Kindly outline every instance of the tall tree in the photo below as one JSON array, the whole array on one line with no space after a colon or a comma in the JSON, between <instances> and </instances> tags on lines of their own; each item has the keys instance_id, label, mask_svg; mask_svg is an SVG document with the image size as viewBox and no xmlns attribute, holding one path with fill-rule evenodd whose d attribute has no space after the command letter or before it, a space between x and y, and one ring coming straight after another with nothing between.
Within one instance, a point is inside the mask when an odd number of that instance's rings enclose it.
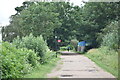
<instances>
[{"instance_id":1,"label":"tall tree","mask_svg":"<svg viewBox=\"0 0 120 80\"><path fill-rule=\"evenodd\" d=\"M95 25L94 27L98 28L94 30L95 29L91 28L93 29L92 34L96 35L92 37L90 38L95 38L93 37L97 38L97 42L100 44L102 40L102 35L98 35L102 33L102 29L104 29L111 21L115 20L119 20L119 16L118 18L119 14L119 3L115 2L117 3L111 2L106 3L102 2L95 2L97 3L89 2L91 3L86 3L84 7L83 8L83 15L82 15L84 20L89 22L86 23L90 24L88 23L93 22L97 25L99 26L96 27Z\"/></svg>"},{"instance_id":2,"label":"tall tree","mask_svg":"<svg viewBox=\"0 0 120 80\"><path fill-rule=\"evenodd\" d=\"M10 26L9 24L10 27L6 27L8 31L8 28L11 28L12 30L12 31L10 30L12 33L13 31L16 36L21 36L19 37L29 35L31 33L33 33L34 36L43 35L44 38L46 39L50 37L51 36L52 36L54 28L59 27L61 24L59 18L58 20L59 13L55 12L55 8L53 3L45 3L38 2L34 3L28 7L26 8L21 11L18 12L20 13L12 17L11 22ZM9 34L11 32L6 32L7 35L9 35L10 38L11 36Z\"/></svg>"}]
</instances>

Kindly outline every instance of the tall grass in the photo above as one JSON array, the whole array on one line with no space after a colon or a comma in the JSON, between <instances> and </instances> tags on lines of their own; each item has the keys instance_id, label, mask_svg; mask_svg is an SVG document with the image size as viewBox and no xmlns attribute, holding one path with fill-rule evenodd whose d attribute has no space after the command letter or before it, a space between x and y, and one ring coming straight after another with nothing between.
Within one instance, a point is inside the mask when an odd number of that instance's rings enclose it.
<instances>
[{"instance_id":1,"label":"tall grass","mask_svg":"<svg viewBox=\"0 0 120 80\"><path fill-rule=\"evenodd\" d=\"M41 65L37 68L32 71L31 72L31 73L24 76L24 78L47 78L47 74L51 72L53 68L57 65L57 61L61 59L59 58L53 58L55 59L50 59L52 60L48 63L43 64L45 65Z\"/></svg>"},{"instance_id":2,"label":"tall grass","mask_svg":"<svg viewBox=\"0 0 120 80\"><path fill-rule=\"evenodd\" d=\"M108 72L109 72L115 76L116 77L118 77L118 52L113 50L110 50L106 47L102 47L97 49L92 49L87 52L86 56L96 63L96 64Z\"/></svg>"}]
</instances>

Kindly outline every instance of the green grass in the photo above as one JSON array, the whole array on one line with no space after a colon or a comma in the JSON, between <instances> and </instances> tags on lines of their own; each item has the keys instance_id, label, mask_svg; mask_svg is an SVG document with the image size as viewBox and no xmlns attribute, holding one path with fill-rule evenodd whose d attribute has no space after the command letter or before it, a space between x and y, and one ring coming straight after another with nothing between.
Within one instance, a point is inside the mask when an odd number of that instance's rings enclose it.
<instances>
[{"instance_id":1,"label":"green grass","mask_svg":"<svg viewBox=\"0 0 120 80\"><path fill-rule=\"evenodd\" d=\"M80 54L85 54L85 52L73 51Z\"/></svg>"},{"instance_id":2,"label":"green grass","mask_svg":"<svg viewBox=\"0 0 120 80\"><path fill-rule=\"evenodd\" d=\"M99 66L105 70L106 71L110 73L116 77L118 77L118 53L112 50L110 51L105 48L100 48L102 49L98 48L100 49L91 49L91 50L86 53L88 54L84 54L93 61Z\"/></svg>"},{"instance_id":3,"label":"green grass","mask_svg":"<svg viewBox=\"0 0 120 80\"><path fill-rule=\"evenodd\" d=\"M47 74L51 72L52 70L56 65L58 60L60 60L60 58L53 58L50 62L45 64L41 65L37 68L32 71L31 72L31 73L24 76L24 78L47 78Z\"/></svg>"}]
</instances>

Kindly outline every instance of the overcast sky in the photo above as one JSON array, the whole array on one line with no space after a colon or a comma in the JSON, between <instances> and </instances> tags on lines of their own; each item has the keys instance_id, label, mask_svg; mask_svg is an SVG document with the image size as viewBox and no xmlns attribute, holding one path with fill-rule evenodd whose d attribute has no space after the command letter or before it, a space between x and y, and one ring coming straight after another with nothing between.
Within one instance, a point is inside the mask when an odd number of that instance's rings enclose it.
<instances>
[{"instance_id":1,"label":"overcast sky","mask_svg":"<svg viewBox=\"0 0 120 80\"><path fill-rule=\"evenodd\" d=\"M9 24L9 18L10 16L15 14L16 12L14 8L18 6L21 6L22 4L25 0L1 0L0 3L0 26L4 26ZM82 4L82 0L71 0L69 1L75 4L73 5L78 5Z\"/></svg>"}]
</instances>

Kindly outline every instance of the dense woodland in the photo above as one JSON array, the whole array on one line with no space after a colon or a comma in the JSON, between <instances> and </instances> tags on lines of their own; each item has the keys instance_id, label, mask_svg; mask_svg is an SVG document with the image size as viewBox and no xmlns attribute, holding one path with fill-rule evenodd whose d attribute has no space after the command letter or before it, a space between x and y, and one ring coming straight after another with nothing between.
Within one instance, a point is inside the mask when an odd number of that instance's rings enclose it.
<instances>
[{"instance_id":1,"label":"dense woodland","mask_svg":"<svg viewBox=\"0 0 120 80\"><path fill-rule=\"evenodd\" d=\"M112 48L118 48L118 39L119 11L119 3L115 2L117 3L109 2L111 3L101 3L103 2L95 3L85 3L85 5L81 7L77 6L74 6L68 2L67 3L63 2L49 2L51 3L45 2L25 2L24 1L23 6L14 8L17 12L16 14L11 16L10 19L10 25L4 27L3 30L3 41L7 41L12 42L12 40L18 36L22 37L30 34L31 33L35 36L43 35L44 39L48 41L47 42L51 48L54 48L55 40L55 36L57 36L57 38L62 40L62 45L68 45L65 43L69 43L70 40L75 39L80 40L84 40L88 41L93 42L94 46L92 47L97 47L101 45L103 42L103 45L108 45Z\"/></svg>"},{"instance_id":2,"label":"dense woodland","mask_svg":"<svg viewBox=\"0 0 120 80\"><path fill-rule=\"evenodd\" d=\"M120 37L118 34L120 22L119 14L120 10L120 3L118 2L109 2L105 3L103 2L95 3L89 2L91 3L85 3L85 5L83 6L74 6L68 2L23 2L23 6L17 7L14 9L18 12L16 14L11 16L10 19L10 23L8 26L4 26L2 29L2 33L3 41L7 41L16 45L13 50L12 52L14 55L15 50L19 49L18 53L21 53L21 51L24 51L29 53L27 56L29 62L34 61L30 64L32 65L27 64L26 63L27 67L21 67L22 69L26 69L30 66L31 66L32 69L37 64L36 60L40 62L40 64L44 63L48 61L45 57L47 56L48 58L50 52L49 48L52 50L55 50L55 46L57 45L61 47L62 46L67 46L72 41L79 41L84 40L91 43L90 46L92 48L98 48L103 46L107 46L107 49L117 51L118 48L120 48L119 45L120 45L119 41ZM18 73L17 70L15 68L17 75L14 74L10 75L8 74L13 72L6 72L3 70L5 74L3 76L4 78L15 77L21 77L22 75L27 73L28 72ZM9 49L7 45L11 45L7 43L2 44L5 45L4 50L5 50ZM55 40L62 39L62 42L58 44ZM31 54L36 57L31 60L31 59L29 55ZM39 58L31 53L36 53L40 56ZM21 48L25 48L33 50L33 52L28 50L21 49ZM12 49L10 49L6 52L8 52ZM47 54L45 56L44 52L45 53ZM49 47L47 47L47 43L48 45ZM58 36L57 37L57 38L54 37ZM25 56L24 53L23 56ZM21 58L20 61L22 60ZM21 74L20 76L18 75Z\"/></svg>"}]
</instances>

